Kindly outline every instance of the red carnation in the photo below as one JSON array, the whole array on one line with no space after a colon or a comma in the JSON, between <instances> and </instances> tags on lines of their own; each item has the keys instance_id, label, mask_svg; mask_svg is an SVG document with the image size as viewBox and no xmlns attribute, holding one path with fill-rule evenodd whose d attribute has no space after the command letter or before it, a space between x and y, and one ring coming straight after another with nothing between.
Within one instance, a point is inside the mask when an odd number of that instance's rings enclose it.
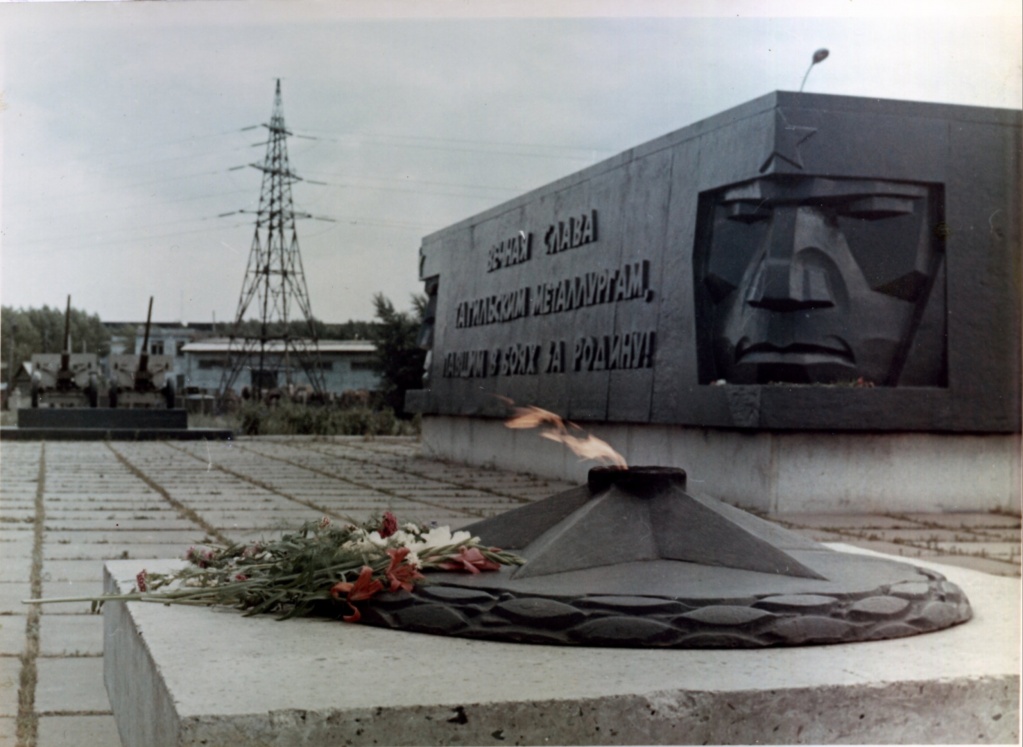
<instances>
[{"instance_id":1,"label":"red carnation","mask_svg":"<svg viewBox=\"0 0 1023 747\"><path fill-rule=\"evenodd\" d=\"M384 513L379 531L380 537L385 539L395 534L398 529L398 522L396 516L392 513L388 511Z\"/></svg>"}]
</instances>

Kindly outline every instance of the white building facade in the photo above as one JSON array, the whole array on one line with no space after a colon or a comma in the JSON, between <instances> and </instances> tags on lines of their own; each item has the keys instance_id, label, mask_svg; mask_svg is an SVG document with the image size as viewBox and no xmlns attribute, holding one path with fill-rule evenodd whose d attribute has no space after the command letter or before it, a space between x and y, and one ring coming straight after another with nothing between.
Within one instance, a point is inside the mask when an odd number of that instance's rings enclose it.
<instances>
[{"instance_id":1,"label":"white building facade","mask_svg":"<svg viewBox=\"0 0 1023 747\"><path fill-rule=\"evenodd\" d=\"M321 340L316 343L316 353L306 364L316 367L322 375L326 392L335 395L362 390L373 391L379 388L381 379L376 360L376 345L366 340ZM212 338L185 344L179 349L183 359L184 386L186 390L213 393L218 391L228 365L229 354L239 349L239 341L233 343L227 338ZM286 387L289 380L297 386L309 383L302 365L293 352L286 362L282 362L283 349L279 343L269 342L266 349L267 358L261 383L262 388ZM252 388L258 373L258 364L253 360L252 364L238 376L232 388L239 396L244 387Z\"/></svg>"}]
</instances>

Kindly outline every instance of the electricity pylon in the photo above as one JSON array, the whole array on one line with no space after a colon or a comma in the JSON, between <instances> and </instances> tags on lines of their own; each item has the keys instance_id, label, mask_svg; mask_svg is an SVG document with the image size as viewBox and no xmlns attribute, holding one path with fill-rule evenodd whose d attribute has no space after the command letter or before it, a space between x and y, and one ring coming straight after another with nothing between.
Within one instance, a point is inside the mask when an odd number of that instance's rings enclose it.
<instances>
[{"instance_id":1,"label":"electricity pylon","mask_svg":"<svg viewBox=\"0 0 1023 747\"><path fill-rule=\"evenodd\" d=\"M325 388L318 352L318 342L301 259L295 222L296 218L313 216L294 212L290 186L301 179L291 171L287 151L287 137L292 134L285 127L280 82L278 78L270 123L263 126L270 132L263 164L249 164L263 172L262 182L253 240L230 339L227 357L218 397L221 402L236 385L248 386L254 398L260 400L264 391L295 384L295 375L302 372L315 394L322 398ZM258 335L243 334L243 322L251 307L258 317ZM304 324L292 325L291 305L296 304ZM239 378L246 369L249 373L248 381L239 382Z\"/></svg>"}]
</instances>

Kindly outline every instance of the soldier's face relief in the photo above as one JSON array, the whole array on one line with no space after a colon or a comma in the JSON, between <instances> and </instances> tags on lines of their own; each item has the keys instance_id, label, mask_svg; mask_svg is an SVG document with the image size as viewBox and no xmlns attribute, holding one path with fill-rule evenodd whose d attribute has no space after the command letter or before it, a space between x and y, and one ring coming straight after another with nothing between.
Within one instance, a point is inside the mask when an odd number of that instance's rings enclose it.
<instances>
[{"instance_id":1,"label":"soldier's face relief","mask_svg":"<svg viewBox=\"0 0 1023 747\"><path fill-rule=\"evenodd\" d=\"M886 181L805 177L765 177L724 189L713 197L709 242L702 256L702 292L708 294L716 375L732 383L834 383L863 379L880 385L896 383L936 266L935 215L927 187Z\"/></svg>"}]
</instances>

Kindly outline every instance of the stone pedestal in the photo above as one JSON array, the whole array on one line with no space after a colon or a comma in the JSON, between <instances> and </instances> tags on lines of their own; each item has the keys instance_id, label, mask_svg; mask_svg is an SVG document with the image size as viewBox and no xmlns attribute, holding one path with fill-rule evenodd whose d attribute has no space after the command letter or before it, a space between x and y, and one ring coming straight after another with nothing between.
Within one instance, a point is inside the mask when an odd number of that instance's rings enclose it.
<instances>
[{"instance_id":1,"label":"stone pedestal","mask_svg":"<svg viewBox=\"0 0 1023 747\"><path fill-rule=\"evenodd\" d=\"M692 491L708 494L736 505L768 513L843 512L1020 511L1021 434L844 433L747 431L646 424L586 424L587 429L610 443L631 464L655 464L686 469ZM568 450L539 437L536 430L509 430L500 419L439 416L423 417L423 452L468 464L486 465L575 482L582 482L593 463L581 461Z\"/></svg>"},{"instance_id":2,"label":"stone pedestal","mask_svg":"<svg viewBox=\"0 0 1023 747\"><path fill-rule=\"evenodd\" d=\"M222 440L231 438L233 434L230 429L189 429L186 409L57 408L23 408L18 411L18 428L4 427L0 433L1 440L139 440L170 439L177 440Z\"/></svg>"},{"instance_id":3,"label":"stone pedestal","mask_svg":"<svg viewBox=\"0 0 1023 747\"><path fill-rule=\"evenodd\" d=\"M1017 742L1018 738L1020 589L1019 580L933 565L968 592L976 615L971 622L932 634L879 642L762 650L651 650L574 648L476 641L386 630L325 620L276 621L269 617L246 618L234 610L114 603L105 606L104 676L123 743L127 746L273 744L576 744ZM107 590L128 589L143 565L151 572L166 571L179 561L132 561L107 563Z\"/></svg>"},{"instance_id":4,"label":"stone pedestal","mask_svg":"<svg viewBox=\"0 0 1023 747\"><path fill-rule=\"evenodd\" d=\"M18 428L89 429L106 429L125 430L150 428L169 429L187 428L187 412L183 409L129 409L107 408L26 408L18 411Z\"/></svg>"}]
</instances>

